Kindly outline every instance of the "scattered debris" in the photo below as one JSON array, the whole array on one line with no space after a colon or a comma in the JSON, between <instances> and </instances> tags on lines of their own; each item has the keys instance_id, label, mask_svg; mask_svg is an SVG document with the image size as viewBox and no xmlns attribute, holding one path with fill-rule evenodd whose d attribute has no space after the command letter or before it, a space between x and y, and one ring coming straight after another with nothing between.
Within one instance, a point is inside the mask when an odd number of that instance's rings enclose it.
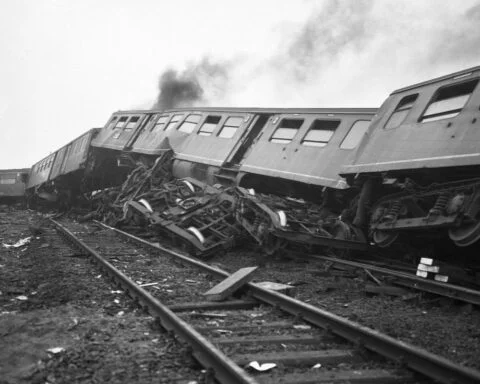
<instances>
[{"instance_id":1,"label":"scattered debris","mask_svg":"<svg viewBox=\"0 0 480 384\"><path fill-rule=\"evenodd\" d=\"M55 347L47 349L47 353L48 352L52 354L57 354L62 352L65 351L65 348L61 347Z\"/></svg>"},{"instance_id":2,"label":"scattered debris","mask_svg":"<svg viewBox=\"0 0 480 384\"><path fill-rule=\"evenodd\" d=\"M381 286L383 283L371 273L368 269L365 268L363 269L367 276L372 280L378 285Z\"/></svg>"},{"instance_id":3,"label":"scattered debris","mask_svg":"<svg viewBox=\"0 0 480 384\"><path fill-rule=\"evenodd\" d=\"M266 282L259 282L254 284L258 286L258 287L286 294L291 296L295 288L294 286L286 284L264 281Z\"/></svg>"},{"instance_id":4,"label":"scattered debris","mask_svg":"<svg viewBox=\"0 0 480 384\"><path fill-rule=\"evenodd\" d=\"M2 243L3 246L8 249L9 248L18 248L28 244L31 240L32 238L31 236L18 240L16 243L12 244L8 244Z\"/></svg>"},{"instance_id":5,"label":"scattered debris","mask_svg":"<svg viewBox=\"0 0 480 384\"><path fill-rule=\"evenodd\" d=\"M158 282L155 282L151 283L147 283L138 285L141 287L145 287L154 286L159 284Z\"/></svg>"},{"instance_id":6,"label":"scattered debris","mask_svg":"<svg viewBox=\"0 0 480 384\"><path fill-rule=\"evenodd\" d=\"M230 330L218 329L216 330L214 330L214 332L222 334L231 334L234 332Z\"/></svg>"},{"instance_id":7,"label":"scattered debris","mask_svg":"<svg viewBox=\"0 0 480 384\"><path fill-rule=\"evenodd\" d=\"M237 271L215 286L208 291L203 294L208 297L207 298L212 301L221 301L225 299L245 284L251 279L253 273L258 267L254 267L250 267L242 268Z\"/></svg>"},{"instance_id":8,"label":"scattered debris","mask_svg":"<svg viewBox=\"0 0 480 384\"><path fill-rule=\"evenodd\" d=\"M312 327L308 325L304 325L300 324L298 325L293 325L293 328L299 330L310 330L311 328Z\"/></svg>"},{"instance_id":9,"label":"scattered debris","mask_svg":"<svg viewBox=\"0 0 480 384\"><path fill-rule=\"evenodd\" d=\"M248 364L248 366L256 370L256 371L263 372L270 370L276 367L277 365L274 363L267 363L259 364L258 361L253 361Z\"/></svg>"}]
</instances>

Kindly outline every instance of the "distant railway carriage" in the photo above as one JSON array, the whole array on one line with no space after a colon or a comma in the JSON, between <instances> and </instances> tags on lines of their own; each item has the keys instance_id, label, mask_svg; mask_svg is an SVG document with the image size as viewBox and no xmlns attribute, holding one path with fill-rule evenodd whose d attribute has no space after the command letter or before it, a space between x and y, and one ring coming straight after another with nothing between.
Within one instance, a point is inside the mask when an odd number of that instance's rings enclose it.
<instances>
[{"instance_id":1,"label":"distant railway carriage","mask_svg":"<svg viewBox=\"0 0 480 384\"><path fill-rule=\"evenodd\" d=\"M351 183L363 183L364 195L375 202L371 212L369 227L374 241L381 246L387 246L393 243L402 231L414 234L432 234L433 230L441 235L446 228L450 237L458 246L472 245L480 237L480 68L476 67L397 90L384 102L372 124L364 141L359 148L354 163L345 165L342 172Z\"/></svg>"},{"instance_id":2,"label":"distant railway carriage","mask_svg":"<svg viewBox=\"0 0 480 384\"><path fill-rule=\"evenodd\" d=\"M98 128L93 128L64 146L58 150L32 166L30 170L27 186L28 195L30 200L35 197L39 197L51 201L56 201L61 194L66 194L70 195L79 193L81 184L84 180L87 163L89 157L91 140L95 137L99 130Z\"/></svg>"},{"instance_id":3,"label":"distant railway carriage","mask_svg":"<svg viewBox=\"0 0 480 384\"><path fill-rule=\"evenodd\" d=\"M18 200L22 198L25 194L25 185L27 180L29 169L6 169L4 170L0 170L0 201Z\"/></svg>"},{"instance_id":4,"label":"distant railway carriage","mask_svg":"<svg viewBox=\"0 0 480 384\"><path fill-rule=\"evenodd\" d=\"M32 189L37 188L50 180L50 175L52 168L57 152L54 152L33 165L29 173L28 181L26 187L28 191Z\"/></svg>"}]
</instances>

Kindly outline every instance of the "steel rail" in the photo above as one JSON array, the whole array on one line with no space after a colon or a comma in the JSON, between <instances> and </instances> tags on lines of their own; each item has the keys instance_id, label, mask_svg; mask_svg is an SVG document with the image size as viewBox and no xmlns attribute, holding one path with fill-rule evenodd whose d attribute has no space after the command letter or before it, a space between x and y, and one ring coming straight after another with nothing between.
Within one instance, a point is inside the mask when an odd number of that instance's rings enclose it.
<instances>
[{"instance_id":1,"label":"steel rail","mask_svg":"<svg viewBox=\"0 0 480 384\"><path fill-rule=\"evenodd\" d=\"M461 383L470 384L474 382L480 382L480 372L460 365L440 356L430 353L422 348L416 347L369 328L306 303L301 302L285 295L262 288L253 283L247 283L251 296L261 301L277 307L319 327L326 329L356 344L402 364L419 373L443 383ZM176 258L190 265L196 266L204 271L221 278L225 278L229 276L228 272L221 270L162 247L110 226L97 222L105 228L110 229L138 243L158 250L165 254Z\"/></svg>"},{"instance_id":2,"label":"steel rail","mask_svg":"<svg viewBox=\"0 0 480 384\"><path fill-rule=\"evenodd\" d=\"M101 267L109 276L117 281L128 293L133 298L137 299L143 307L156 316L162 327L168 330L172 330L184 340L192 347L195 358L207 369L212 369L217 380L222 383L257 384L257 382L192 327L187 323L177 316L168 308L107 261L98 253L81 240L77 238L74 234L61 224L54 220L50 219L60 232L76 245L94 258L99 263Z\"/></svg>"},{"instance_id":3,"label":"steel rail","mask_svg":"<svg viewBox=\"0 0 480 384\"><path fill-rule=\"evenodd\" d=\"M480 291L475 290L456 285L442 283L432 280L428 280L404 272L396 271L363 263L353 261L338 259L333 257L312 255L312 256L307 257L322 260L369 270L397 278L392 283L419 290L459 300L476 305L480 305Z\"/></svg>"}]
</instances>

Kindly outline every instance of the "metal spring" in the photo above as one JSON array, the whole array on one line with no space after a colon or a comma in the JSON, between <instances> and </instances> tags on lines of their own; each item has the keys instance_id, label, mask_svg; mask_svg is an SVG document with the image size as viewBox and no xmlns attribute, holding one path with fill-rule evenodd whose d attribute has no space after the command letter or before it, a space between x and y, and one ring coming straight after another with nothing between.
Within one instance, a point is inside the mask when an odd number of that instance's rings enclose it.
<instances>
[{"instance_id":1,"label":"metal spring","mask_svg":"<svg viewBox=\"0 0 480 384\"><path fill-rule=\"evenodd\" d=\"M402 205L401 201L397 200L393 202L391 207L388 212L385 216L385 219L392 221L396 220L399 214L402 207Z\"/></svg>"},{"instance_id":2,"label":"metal spring","mask_svg":"<svg viewBox=\"0 0 480 384\"><path fill-rule=\"evenodd\" d=\"M444 193L444 194L439 195L436 201L434 206L430 209L429 214L430 215L440 215L445 208L448 202L450 197L449 194Z\"/></svg>"}]
</instances>

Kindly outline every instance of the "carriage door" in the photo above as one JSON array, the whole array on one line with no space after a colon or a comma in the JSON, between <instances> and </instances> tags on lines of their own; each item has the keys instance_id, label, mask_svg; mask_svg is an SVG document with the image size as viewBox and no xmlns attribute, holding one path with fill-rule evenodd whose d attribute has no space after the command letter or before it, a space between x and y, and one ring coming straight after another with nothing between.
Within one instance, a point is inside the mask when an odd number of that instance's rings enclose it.
<instances>
[{"instance_id":1,"label":"carriage door","mask_svg":"<svg viewBox=\"0 0 480 384\"><path fill-rule=\"evenodd\" d=\"M257 115L254 119L252 123L240 141L239 140L240 144L232 151L233 155L232 154L226 163L231 166L235 166L239 165L242 160L246 155L254 141L259 135L268 120L271 115Z\"/></svg>"},{"instance_id":2,"label":"carriage door","mask_svg":"<svg viewBox=\"0 0 480 384\"><path fill-rule=\"evenodd\" d=\"M125 150L127 150L131 149L134 143L138 137L143 131L147 126L148 124L156 114L149 114L144 117L137 129L125 146Z\"/></svg>"}]
</instances>

